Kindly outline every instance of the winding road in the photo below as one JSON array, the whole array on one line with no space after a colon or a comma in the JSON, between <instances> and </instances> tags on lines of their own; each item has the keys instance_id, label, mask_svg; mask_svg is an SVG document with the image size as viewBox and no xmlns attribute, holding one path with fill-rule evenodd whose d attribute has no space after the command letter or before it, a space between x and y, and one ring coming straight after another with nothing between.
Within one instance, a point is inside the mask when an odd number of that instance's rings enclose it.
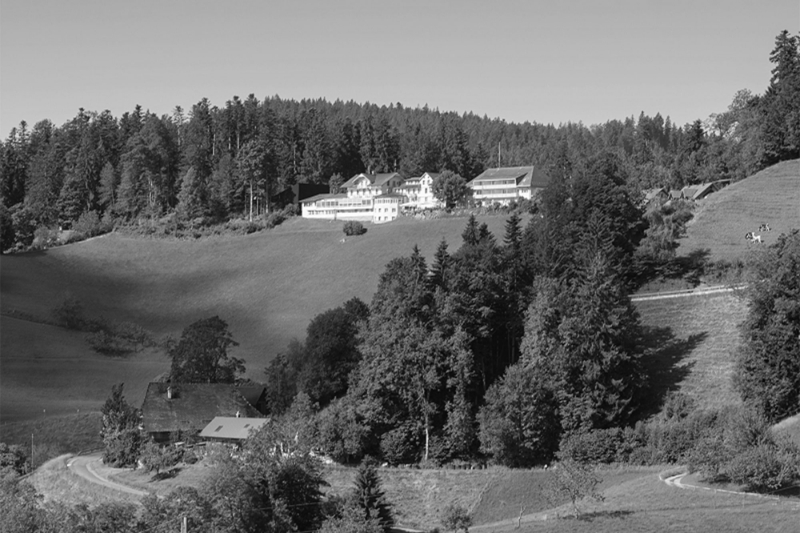
<instances>
[{"instance_id":1,"label":"winding road","mask_svg":"<svg viewBox=\"0 0 800 533\"><path fill-rule=\"evenodd\" d=\"M98 454L91 455L77 456L70 458L67 462L67 467L75 474L88 480L93 483L99 484L111 489L139 496L146 496L148 493L112 481L98 473L95 469L94 465L100 464L102 457Z\"/></svg>"}]
</instances>

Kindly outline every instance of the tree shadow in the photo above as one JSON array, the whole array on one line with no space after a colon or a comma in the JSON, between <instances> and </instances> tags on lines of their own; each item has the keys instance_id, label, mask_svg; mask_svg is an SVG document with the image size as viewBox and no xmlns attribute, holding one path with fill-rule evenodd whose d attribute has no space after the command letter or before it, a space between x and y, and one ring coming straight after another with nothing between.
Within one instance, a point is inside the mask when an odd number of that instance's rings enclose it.
<instances>
[{"instance_id":1,"label":"tree shadow","mask_svg":"<svg viewBox=\"0 0 800 533\"><path fill-rule=\"evenodd\" d=\"M629 510L606 510L604 511L597 511L585 513L582 513L577 519L581 521L591 521L596 518L606 517L609 518L623 518L628 516L634 514L634 512Z\"/></svg>"},{"instance_id":2,"label":"tree shadow","mask_svg":"<svg viewBox=\"0 0 800 533\"><path fill-rule=\"evenodd\" d=\"M694 366L695 361L687 362L683 361L709 336L707 332L693 334L684 339L677 338L670 327L662 327L644 326L643 335L645 354L642 359L643 366L647 377L648 391L648 396L642 407L641 416L645 418L659 411L667 394L678 389L679 385L688 375Z\"/></svg>"},{"instance_id":3,"label":"tree shadow","mask_svg":"<svg viewBox=\"0 0 800 533\"><path fill-rule=\"evenodd\" d=\"M150 482L159 481L163 481L163 480L175 478L183 469L179 467L175 467L167 471L159 472L155 474L151 477Z\"/></svg>"},{"instance_id":4,"label":"tree shadow","mask_svg":"<svg viewBox=\"0 0 800 533\"><path fill-rule=\"evenodd\" d=\"M702 275L703 275L710 256L710 248L695 249L684 256L675 257L668 266L665 272L665 277L679 278L683 278L694 285L698 284Z\"/></svg>"}]
</instances>

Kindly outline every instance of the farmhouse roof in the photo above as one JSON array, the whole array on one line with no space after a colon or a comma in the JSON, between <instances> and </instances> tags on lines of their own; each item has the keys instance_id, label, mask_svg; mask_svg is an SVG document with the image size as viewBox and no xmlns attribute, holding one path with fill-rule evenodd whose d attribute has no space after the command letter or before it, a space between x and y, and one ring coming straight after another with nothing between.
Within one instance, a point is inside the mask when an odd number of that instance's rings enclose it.
<instances>
[{"instance_id":1,"label":"farmhouse roof","mask_svg":"<svg viewBox=\"0 0 800 533\"><path fill-rule=\"evenodd\" d=\"M669 195L671 199L680 199L682 196L682 191L680 190L669 190Z\"/></svg>"},{"instance_id":2,"label":"farmhouse roof","mask_svg":"<svg viewBox=\"0 0 800 533\"><path fill-rule=\"evenodd\" d=\"M209 438L231 440L245 440L250 432L258 430L263 425L269 421L265 418L224 417L218 416L202 429L199 436L203 438Z\"/></svg>"},{"instance_id":3,"label":"farmhouse roof","mask_svg":"<svg viewBox=\"0 0 800 533\"><path fill-rule=\"evenodd\" d=\"M485 181L491 181L501 179L511 179L515 180L518 187L525 188L542 188L546 187L549 181L549 177L541 168L533 166L522 166L520 167L504 167L488 169L469 182L467 186L472 186Z\"/></svg>"},{"instance_id":4,"label":"farmhouse roof","mask_svg":"<svg viewBox=\"0 0 800 533\"><path fill-rule=\"evenodd\" d=\"M260 414L232 384L167 383L157 382L149 384L142 407L142 413L144 430L149 433L183 431L193 432L202 430L215 416L234 416L238 413L246 417L258 418ZM168 389L171 389L172 397L168 396Z\"/></svg>"}]
</instances>

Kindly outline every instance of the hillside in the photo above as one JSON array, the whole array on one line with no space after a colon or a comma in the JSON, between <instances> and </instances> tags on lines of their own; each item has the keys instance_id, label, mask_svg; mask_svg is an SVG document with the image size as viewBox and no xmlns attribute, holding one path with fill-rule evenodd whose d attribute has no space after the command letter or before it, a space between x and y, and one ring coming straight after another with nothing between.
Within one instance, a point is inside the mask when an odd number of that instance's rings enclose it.
<instances>
[{"instance_id":1,"label":"hillside","mask_svg":"<svg viewBox=\"0 0 800 533\"><path fill-rule=\"evenodd\" d=\"M694 398L699 406L713 408L739 402L739 396L733 389L731 378L734 370L735 354L740 342L738 326L746 316L746 302L733 293L693 296L636 302L636 307L641 315L643 325L648 328L648 337L656 350L644 360L652 374L651 390L659 396L670 390L678 390Z\"/></svg>"},{"instance_id":2,"label":"hillside","mask_svg":"<svg viewBox=\"0 0 800 533\"><path fill-rule=\"evenodd\" d=\"M778 236L794 228L800 228L800 159L777 164L729 186L699 202L693 219L687 224L687 236L679 242L678 255L687 255L696 250L708 249L710 259L731 261L740 258L757 245L746 242L745 233L752 231L758 233L759 224L765 223L771 226L772 232L761 234L765 245L773 244Z\"/></svg>"},{"instance_id":3,"label":"hillside","mask_svg":"<svg viewBox=\"0 0 800 533\"><path fill-rule=\"evenodd\" d=\"M394 257L410 254L415 243L430 261L441 238L446 238L452 252L459 247L466 218L431 220L402 219L386 225L369 225L367 234L342 240L342 222L314 221L296 218L270 231L239 237L213 237L194 241L138 238L114 234L42 252L5 256L0 261L0 367L0 420L4 422L99 408L115 382L125 381L127 398L139 405L147 382L168 369L168 360L152 350L117 359L96 355L85 345L82 334L14 317L22 316L48 320L53 308L70 295L82 301L88 316L138 323L158 337L179 335L183 328L197 319L218 315L228 322L235 338L240 344L233 354L245 359L249 377L261 379L264 366L295 337L304 339L306 326L314 316L355 296L369 303L385 265ZM493 233L502 239L505 217L482 217Z\"/></svg>"}]
</instances>

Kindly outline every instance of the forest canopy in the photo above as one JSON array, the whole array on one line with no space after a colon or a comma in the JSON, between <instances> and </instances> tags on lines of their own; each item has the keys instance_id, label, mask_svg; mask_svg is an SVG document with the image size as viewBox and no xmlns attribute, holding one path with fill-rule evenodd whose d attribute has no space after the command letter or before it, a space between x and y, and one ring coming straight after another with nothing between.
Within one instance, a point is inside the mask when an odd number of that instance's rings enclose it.
<instances>
[{"instance_id":1,"label":"forest canopy","mask_svg":"<svg viewBox=\"0 0 800 533\"><path fill-rule=\"evenodd\" d=\"M137 106L120 116L80 109L76 116L59 127L46 119L31 126L22 121L0 145L0 199L4 249L16 242L28 246L37 227L70 227L86 216L117 223L172 214L180 218L223 221L244 215L254 199L258 206L269 206L274 195L297 182L325 184L363 172L397 171L408 178L427 172L451 171L469 181L488 167L536 165L559 177L581 172L598 153L615 152L632 188L675 187L726 178L738 180L778 161L800 157L800 38L785 31L778 35L769 60L774 66L767 90L761 96L744 89L737 92L727 110L682 126L659 114L627 117L588 127L580 123L559 124L511 123L469 113L444 112L435 109L324 100L289 100L278 97L234 96L219 107L203 97L188 110L176 106L171 114L158 116Z\"/></svg>"}]
</instances>

